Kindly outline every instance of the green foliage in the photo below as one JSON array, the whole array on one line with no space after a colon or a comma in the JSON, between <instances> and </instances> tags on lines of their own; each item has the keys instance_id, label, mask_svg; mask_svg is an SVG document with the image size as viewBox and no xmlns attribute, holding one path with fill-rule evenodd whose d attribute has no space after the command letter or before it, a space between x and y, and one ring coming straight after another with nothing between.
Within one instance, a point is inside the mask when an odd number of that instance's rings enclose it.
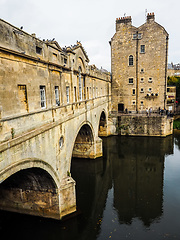
<instances>
[{"instance_id":1,"label":"green foliage","mask_svg":"<svg viewBox=\"0 0 180 240\"><path fill-rule=\"evenodd\" d=\"M176 119L178 120L175 120L173 124L173 128L176 129L180 130L180 119Z\"/></svg>"},{"instance_id":2,"label":"green foliage","mask_svg":"<svg viewBox=\"0 0 180 240\"><path fill-rule=\"evenodd\" d=\"M177 94L176 98L179 99L180 97L180 77L171 76L173 77L168 77L167 84L167 85L172 86L176 86L176 96Z\"/></svg>"}]
</instances>

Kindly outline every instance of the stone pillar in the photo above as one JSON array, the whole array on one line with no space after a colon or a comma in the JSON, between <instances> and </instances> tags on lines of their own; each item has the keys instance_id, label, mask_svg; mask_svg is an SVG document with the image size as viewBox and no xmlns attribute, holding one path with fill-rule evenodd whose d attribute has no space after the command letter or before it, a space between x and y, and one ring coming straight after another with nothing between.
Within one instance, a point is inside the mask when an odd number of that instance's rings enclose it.
<instances>
[{"instance_id":1,"label":"stone pillar","mask_svg":"<svg viewBox=\"0 0 180 240\"><path fill-rule=\"evenodd\" d=\"M73 157L82 158L89 158L94 159L98 157L101 157L103 153L102 150L102 138L101 140L98 136L94 141L95 142L81 142L75 143L75 145L73 151Z\"/></svg>"},{"instance_id":2,"label":"stone pillar","mask_svg":"<svg viewBox=\"0 0 180 240\"><path fill-rule=\"evenodd\" d=\"M75 186L75 182L72 177L67 177L62 180L61 183L59 190L59 202L60 220L63 217L76 211L76 199Z\"/></svg>"}]
</instances>

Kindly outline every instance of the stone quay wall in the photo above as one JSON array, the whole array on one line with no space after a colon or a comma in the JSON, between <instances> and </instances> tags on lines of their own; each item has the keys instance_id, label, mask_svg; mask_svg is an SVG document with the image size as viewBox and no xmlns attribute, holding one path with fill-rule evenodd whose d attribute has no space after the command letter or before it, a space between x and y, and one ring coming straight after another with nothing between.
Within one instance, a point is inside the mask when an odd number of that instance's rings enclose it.
<instances>
[{"instance_id":1,"label":"stone quay wall","mask_svg":"<svg viewBox=\"0 0 180 240\"><path fill-rule=\"evenodd\" d=\"M150 116L142 115L122 115L117 117L117 134L131 136L148 136L165 137L169 135L173 134L173 119L166 116L154 115Z\"/></svg>"}]
</instances>

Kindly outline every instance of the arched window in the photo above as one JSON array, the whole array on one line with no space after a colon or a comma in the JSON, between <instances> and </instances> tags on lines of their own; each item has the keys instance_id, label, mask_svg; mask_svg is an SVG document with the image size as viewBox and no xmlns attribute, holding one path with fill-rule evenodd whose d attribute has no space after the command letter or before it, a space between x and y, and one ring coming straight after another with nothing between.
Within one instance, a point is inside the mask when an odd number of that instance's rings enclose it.
<instances>
[{"instance_id":1,"label":"arched window","mask_svg":"<svg viewBox=\"0 0 180 240\"><path fill-rule=\"evenodd\" d=\"M133 66L133 56L131 54L129 57L129 66Z\"/></svg>"},{"instance_id":2,"label":"arched window","mask_svg":"<svg viewBox=\"0 0 180 240\"><path fill-rule=\"evenodd\" d=\"M82 101L82 89L81 76L81 67L79 67L79 77L78 75L79 81L79 100Z\"/></svg>"}]
</instances>

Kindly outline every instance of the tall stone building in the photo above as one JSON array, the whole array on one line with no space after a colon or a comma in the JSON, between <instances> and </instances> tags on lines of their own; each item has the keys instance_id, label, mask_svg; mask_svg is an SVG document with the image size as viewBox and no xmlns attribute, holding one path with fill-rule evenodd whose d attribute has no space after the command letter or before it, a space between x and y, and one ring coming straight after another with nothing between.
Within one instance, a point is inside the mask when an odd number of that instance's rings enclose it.
<instances>
[{"instance_id":1,"label":"tall stone building","mask_svg":"<svg viewBox=\"0 0 180 240\"><path fill-rule=\"evenodd\" d=\"M112 111L124 111L126 108L130 111L142 111L148 108L152 107L153 110L157 110L159 107L164 108L166 107L167 67L168 45L168 34L162 26L155 22L155 17L154 13L149 13L147 17L146 23L137 28L137 27L132 26L132 21L131 17L116 18L116 33L112 38L110 43L111 45L112 90Z\"/></svg>"}]
</instances>

